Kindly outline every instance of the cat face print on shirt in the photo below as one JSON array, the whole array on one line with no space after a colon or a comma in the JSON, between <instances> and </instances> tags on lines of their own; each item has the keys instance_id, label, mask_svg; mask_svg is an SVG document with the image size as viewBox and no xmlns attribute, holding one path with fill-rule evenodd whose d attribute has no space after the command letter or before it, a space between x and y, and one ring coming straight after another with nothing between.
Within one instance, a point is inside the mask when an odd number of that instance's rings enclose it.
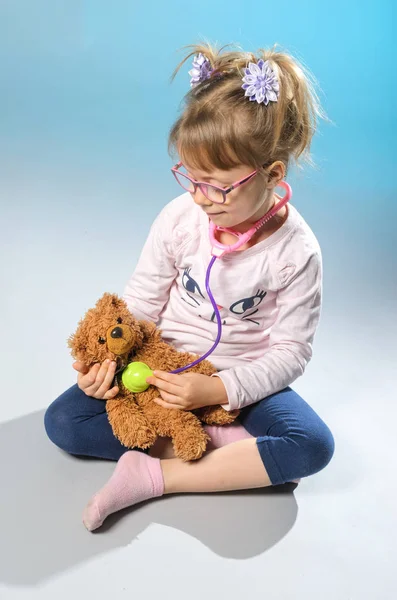
<instances>
[{"instance_id":1,"label":"cat face print on shirt","mask_svg":"<svg viewBox=\"0 0 397 600\"><path fill-rule=\"evenodd\" d=\"M243 319L259 325L259 322L252 318L251 317L257 313L259 304L262 302L267 293L267 292L258 289L255 295L243 298L239 298L228 307L217 306L220 311L225 308L232 313L237 318ZM205 300L206 299L198 283L191 275L192 266L184 269L182 280L182 284L186 292L186 297L181 297L183 301L196 308L199 308L202 304L201 299ZM215 310L213 312L210 320L214 322L216 319ZM227 321L223 320L223 325L225 325ZM202 319L203 317L199 314Z\"/></svg>"}]
</instances>

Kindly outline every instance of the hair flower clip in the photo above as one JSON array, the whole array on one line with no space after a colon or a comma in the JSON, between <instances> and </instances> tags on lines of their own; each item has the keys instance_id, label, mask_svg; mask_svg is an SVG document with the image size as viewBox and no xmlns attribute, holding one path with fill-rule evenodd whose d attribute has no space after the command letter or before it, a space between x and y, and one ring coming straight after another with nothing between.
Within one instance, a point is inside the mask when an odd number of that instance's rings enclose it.
<instances>
[{"instance_id":1,"label":"hair flower clip","mask_svg":"<svg viewBox=\"0 0 397 600\"><path fill-rule=\"evenodd\" d=\"M257 64L250 62L247 68L244 69L245 75L242 79L243 83L242 87L245 91L245 96L249 97L249 101L256 101L258 104L263 103L267 106L270 101L277 102L279 94L279 83L274 71L270 66L268 61L264 61L260 59Z\"/></svg>"},{"instance_id":2,"label":"hair flower clip","mask_svg":"<svg viewBox=\"0 0 397 600\"><path fill-rule=\"evenodd\" d=\"M193 59L193 68L188 72L191 77L190 83L191 87L194 87L205 80L210 78L212 71L211 63L201 52Z\"/></svg>"}]
</instances>

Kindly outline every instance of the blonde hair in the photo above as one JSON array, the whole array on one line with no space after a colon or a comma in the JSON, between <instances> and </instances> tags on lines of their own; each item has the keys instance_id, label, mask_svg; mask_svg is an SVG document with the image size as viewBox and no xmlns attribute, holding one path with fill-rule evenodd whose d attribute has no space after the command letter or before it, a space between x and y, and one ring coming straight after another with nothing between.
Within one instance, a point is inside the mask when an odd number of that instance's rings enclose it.
<instances>
[{"instance_id":1,"label":"blonde hair","mask_svg":"<svg viewBox=\"0 0 397 600\"><path fill-rule=\"evenodd\" d=\"M201 53L208 59L214 72L213 76L194 87L186 94L184 111L172 127L169 136L169 152L177 151L182 160L194 168L210 171L215 168L227 170L242 164L250 165L254 169L269 165L276 161L282 161L287 169L292 157L298 163L299 157L312 164L310 147L319 117L326 118L315 90L315 80L308 70L297 60L288 54L271 49L259 49L257 54L241 51L224 51L208 44L187 46L190 51L176 68L172 76L172 81L182 65L192 56ZM257 63L260 58L269 62L279 81L279 97L277 102L271 102L266 106L244 96L242 85L243 69L251 62Z\"/></svg>"}]
</instances>

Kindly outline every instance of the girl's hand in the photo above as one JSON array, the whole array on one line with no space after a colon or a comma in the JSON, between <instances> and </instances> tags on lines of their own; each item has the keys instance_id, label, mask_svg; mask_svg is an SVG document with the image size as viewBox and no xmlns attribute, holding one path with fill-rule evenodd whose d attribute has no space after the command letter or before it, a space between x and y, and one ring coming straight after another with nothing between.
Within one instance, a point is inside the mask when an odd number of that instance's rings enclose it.
<instances>
[{"instance_id":1,"label":"girl's hand","mask_svg":"<svg viewBox=\"0 0 397 600\"><path fill-rule=\"evenodd\" d=\"M77 382L80 389L88 396L102 400L107 400L116 396L119 390L117 386L112 387L116 368L116 364L114 361L106 360L102 365L99 363L94 364L90 369L87 366L80 362L75 362L72 367L79 373Z\"/></svg>"},{"instance_id":2,"label":"girl's hand","mask_svg":"<svg viewBox=\"0 0 397 600\"><path fill-rule=\"evenodd\" d=\"M212 377L196 373L171 374L163 371L154 371L154 376L146 379L147 383L154 385L158 388L161 396L154 401L165 408L184 410L192 410L207 406L219 404L227 404L228 400L225 388L222 381L219 377Z\"/></svg>"}]
</instances>

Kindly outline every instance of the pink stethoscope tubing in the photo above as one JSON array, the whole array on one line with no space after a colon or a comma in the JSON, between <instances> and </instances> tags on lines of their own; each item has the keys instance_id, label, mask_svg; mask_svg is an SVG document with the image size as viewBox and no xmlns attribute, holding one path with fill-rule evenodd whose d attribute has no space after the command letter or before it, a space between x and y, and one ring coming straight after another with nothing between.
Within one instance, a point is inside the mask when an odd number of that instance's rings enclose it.
<instances>
[{"instance_id":1,"label":"pink stethoscope tubing","mask_svg":"<svg viewBox=\"0 0 397 600\"><path fill-rule=\"evenodd\" d=\"M284 188L286 192L284 196L279 202L275 204L273 208L254 224L247 232L243 233L238 232L231 229L217 226L210 220L209 231L210 240L212 247L211 255L220 257L227 253L235 251L250 240L257 230L265 223L275 216L280 209L288 203L292 196L292 190L288 183L282 180L279 184L279 186ZM238 238L234 244L228 245L223 244L216 239L215 236L216 231L228 232Z\"/></svg>"},{"instance_id":2,"label":"pink stethoscope tubing","mask_svg":"<svg viewBox=\"0 0 397 600\"><path fill-rule=\"evenodd\" d=\"M265 215L260 219L247 232L242 233L226 228L216 226L211 220L209 230L210 241L212 246L211 255L212 257L207 269L205 285L217 319L217 337L212 347L202 356L191 363L185 366L169 372L175 375L187 370L198 364L210 355L216 348L221 338L222 330L222 322L220 313L218 307L210 289L209 282L212 267L216 259L236 250L249 241L258 229L272 218L292 197L292 191L290 185L283 181L278 184L284 188L286 192L283 198ZM215 235L215 231L223 231L235 235L238 239L236 243L231 245L226 245L221 243L216 240Z\"/></svg>"}]
</instances>

